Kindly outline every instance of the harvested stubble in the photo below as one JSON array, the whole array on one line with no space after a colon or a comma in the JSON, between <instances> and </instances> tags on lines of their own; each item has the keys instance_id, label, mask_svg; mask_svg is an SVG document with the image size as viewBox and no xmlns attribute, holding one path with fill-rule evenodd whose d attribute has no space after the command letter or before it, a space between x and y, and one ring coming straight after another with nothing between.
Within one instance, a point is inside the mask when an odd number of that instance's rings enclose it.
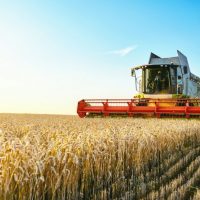
<instances>
[{"instance_id":1,"label":"harvested stubble","mask_svg":"<svg viewBox=\"0 0 200 200\"><path fill-rule=\"evenodd\" d=\"M132 119L126 118L80 119L76 117L41 115L24 115L0 114L0 199L67 199L71 200L82 199L154 199L185 199L198 198L199 192L195 195L194 188L198 188L200 181L200 121L196 120L174 119Z\"/></svg>"}]
</instances>

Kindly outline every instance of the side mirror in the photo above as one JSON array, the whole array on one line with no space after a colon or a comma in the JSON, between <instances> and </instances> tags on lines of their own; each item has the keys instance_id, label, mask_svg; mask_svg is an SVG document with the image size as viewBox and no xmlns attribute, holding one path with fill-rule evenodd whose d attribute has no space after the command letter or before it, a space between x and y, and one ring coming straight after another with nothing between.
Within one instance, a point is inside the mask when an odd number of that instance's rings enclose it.
<instances>
[{"instance_id":1,"label":"side mirror","mask_svg":"<svg viewBox=\"0 0 200 200\"><path fill-rule=\"evenodd\" d=\"M131 75L132 77L136 77L135 69L131 69Z\"/></svg>"}]
</instances>

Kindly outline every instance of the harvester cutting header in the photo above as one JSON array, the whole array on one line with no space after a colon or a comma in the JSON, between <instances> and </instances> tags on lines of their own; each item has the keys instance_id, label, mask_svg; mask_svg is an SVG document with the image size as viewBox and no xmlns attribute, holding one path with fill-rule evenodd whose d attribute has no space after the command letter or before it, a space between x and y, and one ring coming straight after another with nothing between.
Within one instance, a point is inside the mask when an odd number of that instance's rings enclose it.
<instances>
[{"instance_id":1,"label":"harvester cutting header","mask_svg":"<svg viewBox=\"0 0 200 200\"><path fill-rule=\"evenodd\" d=\"M148 64L137 66L131 68L131 75L134 77L136 90L138 92L133 99L84 99L78 102L77 112L80 117L84 117L88 115L103 115L101 116L118 115L137 116L144 115L161 117L162 116L183 116L187 118L195 116L200 116L200 78L192 73L191 72L186 56L179 51L177 51L178 55L177 57L162 58L153 53L151 53Z\"/></svg>"}]
</instances>

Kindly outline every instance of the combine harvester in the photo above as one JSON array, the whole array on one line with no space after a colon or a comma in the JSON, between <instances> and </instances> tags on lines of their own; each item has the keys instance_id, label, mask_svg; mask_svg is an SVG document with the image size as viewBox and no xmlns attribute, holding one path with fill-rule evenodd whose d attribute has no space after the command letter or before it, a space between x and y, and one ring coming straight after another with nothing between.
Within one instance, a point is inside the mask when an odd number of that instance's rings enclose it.
<instances>
[{"instance_id":1,"label":"combine harvester","mask_svg":"<svg viewBox=\"0 0 200 200\"><path fill-rule=\"evenodd\" d=\"M77 113L82 118L87 116L96 115L107 116L126 115L130 117L137 116L155 116L159 118L165 116L185 117L187 118L200 116L200 78L197 76L191 73L187 59L180 51L177 51L178 55L177 57L162 58L152 53L150 56L149 63L145 65L136 66L131 69L131 74L135 79L135 83L136 89L139 93L132 99L84 99L78 102ZM137 71L140 71L139 76Z\"/></svg>"}]
</instances>

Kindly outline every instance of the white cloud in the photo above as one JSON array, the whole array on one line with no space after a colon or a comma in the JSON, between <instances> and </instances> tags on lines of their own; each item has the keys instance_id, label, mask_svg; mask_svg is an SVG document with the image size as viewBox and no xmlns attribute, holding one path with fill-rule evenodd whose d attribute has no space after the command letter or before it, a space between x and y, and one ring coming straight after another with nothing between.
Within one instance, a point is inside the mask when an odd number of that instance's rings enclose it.
<instances>
[{"instance_id":1,"label":"white cloud","mask_svg":"<svg viewBox=\"0 0 200 200\"><path fill-rule=\"evenodd\" d=\"M112 54L121 56L125 56L129 54L133 51L139 46L135 45L134 46L130 46L119 50L109 51L108 54Z\"/></svg>"}]
</instances>

